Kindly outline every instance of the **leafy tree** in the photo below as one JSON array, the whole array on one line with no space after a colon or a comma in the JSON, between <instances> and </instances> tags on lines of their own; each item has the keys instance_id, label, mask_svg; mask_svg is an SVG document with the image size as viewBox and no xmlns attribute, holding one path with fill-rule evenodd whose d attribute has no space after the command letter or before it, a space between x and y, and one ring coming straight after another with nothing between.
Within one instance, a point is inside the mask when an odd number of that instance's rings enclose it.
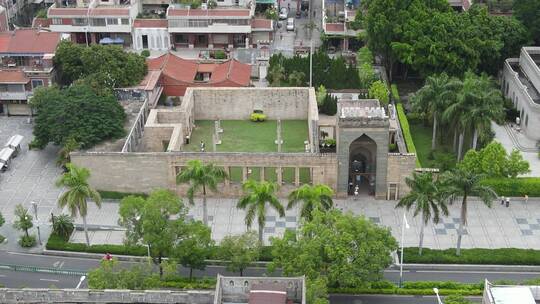
<instances>
[{"instance_id":1,"label":"leafy tree","mask_svg":"<svg viewBox=\"0 0 540 304\"><path fill-rule=\"evenodd\" d=\"M26 237L29 237L29 233L28 230L33 227L33 221L32 223L33 217L27 212L29 211L20 204L19 204L15 206L14 215L15 213L16 218L14 222L13 227L18 230L24 231Z\"/></svg>"},{"instance_id":2,"label":"leafy tree","mask_svg":"<svg viewBox=\"0 0 540 304\"><path fill-rule=\"evenodd\" d=\"M449 103L449 101L454 99L456 90L460 87L461 83L458 79L450 78L447 74L444 73L427 77L425 84L413 97L411 101L413 110L416 112L424 113L426 117L430 114L433 119L432 146L431 149L434 150L436 145L436 138L438 122L442 120L442 114Z\"/></svg>"},{"instance_id":3,"label":"leafy tree","mask_svg":"<svg viewBox=\"0 0 540 304\"><path fill-rule=\"evenodd\" d=\"M375 71L373 67L373 55L371 51L370 51L368 47L361 47L357 54L357 60L358 72L360 83L362 88L367 89L371 86L373 82L377 79Z\"/></svg>"},{"instance_id":4,"label":"leafy tree","mask_svg":"<svg viewBox=\"0 0 540 304\"><path fill-rule=\"evenodd\" d=\"M172 251L172 257L185 267L190 268L190 273L189 278L192 279L193 275L193 269L205 270L206 264L206 259L208 258L213 241L211 237L211 229L201 222L191 222L186 225L185 234L178 244Z\"/></svg>"},{"instance_id":5,"label":"leafy tree","mask_svg":"<svg viewBox=\"0 0 540 304\"><path fill-rule=\"evenodd\" d=\"M140 263L127 269L121 266L115 257L111 260L102 260L99 267L92 270L88 273L88 284L90 289L119 289L142 290L156 286L150 286L152 269L151 265L148 263Z\"/></svg>"},{"instance_id":6,"label":"leafy tree","mask_svg":"<svg viewBox=\"0 0 540 304\"><path fill-rule=\"evenodd\" d=\"M54 59L54 64L59 70L61 76L62 84L68 85L79 79L89 79L93 82L97 82L101 86L109 88L132 86L137 84L143 79L147 72L147 68L144 57L134 53L124 51L122 47L118 46L94 44L88 47L67 41L62 41L57 48Z\"/></svg>"},{"instance_id":7,"label":"leafy tree","mask_svg":"<svg viewBox=\"0 0 540 304\"><path fill-rule=\"evenodd\" d=\"M442 177L443 189L441 194L443 199L447 199L451 204L461 198L461 214L460 223L458 231L458 237L456 249L456 255L460 255L462 237L464 232L464 227L467 223L467 213L468 203L467 199L472 196L479 198L482 203L491 208L492 201L497 198L497 194L490 187L481 185L480 182L483 176L469 171L458 168L454 170L443 173Z\"/></svg>"},{"instance_id":8,"label":"leafy tree","mask_svg":"<svg viewBox=\"0 0 540 304\"><path fill-rule=\"evenodd\" d=\"M69 215L65 214L60 214L62 215L55 216L51 219L53 228L53 233L61 237L65 240L67 241L69 238L74 228L73 220Z\"/></svg>"},{"instance_id":9,"label":"leafy tree","mask_svg":"<svg viewBox=\"0 0 540 304\"><path fill-rule=\"evenodd\" d=\"M259 242L263 243L263 233L266 220L266 216L267 206L271 207L278 212L279 216L283 217L285 214L284 208L278 199L275 194L278 186L274 182L262 181L259 182L251 179L243 183L244 195L239 200L237 204L237 208L246 210L245 222L248 228L251 228L256 216L258 224L258 230Z\"/></svg>"},{"instance_id":10,"label":"leafy tree","mask_svg":"<svg viewBox=\"0 0 540 304\"><path fill-rule=\"evenodd\" d=\"M154 263L158 265L160 270L160 278L163 274L162 258L171 254L176 243L184 239L186 234L185 215L187 211L180 198L170 191L165 189L159 189L152 192L146 199L135 196L130 196L123 198L120 204L119 215L120 215L119 224L129 230L126 236L126 241L127 245L133 245L141 243L149 246L150 253Z\"/></svg>"},{"instance_id":11,"label":"leafy tree","mask_svg":"<svg viewBox=\"0 0 540 304\"><path fill-rule=\"evenodd\" d=\"M513 8L513 13L516 18L522 22L529 31L536 44L540 43L540 2L537 0L520 0L514 1Z\"/></svg>"},{"instance_id":12,"label":"leafy tree","mask_svg":"<svg viewBox=\"0 0 540 304\"><path fill-rule=\"evenodd\" d=\"M325 100L327 96L327 91L325 87L321 84L318 88L316 94L317 103L319 107L323 105Z\"/></svg>"},{"instance_id":13,"label":"leafy tree","mask_svg":"<svg viewBox=\"0 0 540 304\"><path fill-rule=\"evenodd\" d=\"M378 80L378 81L373 82L369 88L369 97L372 98L378 99L380 101L381 105L388 105L389 101L389 91L386 85L382 81Z\"/></svg>"},{"instance_id":14,"label":"leafy tree","mask_svg":"<svg viewBox=\"0 0 540 304\"><path fill-rule=\"evenodd\" d=\"M250 264L258 259L260 254L260 249L261 243L257 238L257 234L253 232L247 232L241 235L232 235L227 236L221 241L219 254L220 258L227 261L227 271L240 272L240 276L243 276L243 272Z\"/></svg>"},{"instance_id":15,"label":"leafy tree","mask_svg":"<svg viewBox=\"0 0 540 304\"><path fill-rule=\"evenodd\" d=\"M285 70L283 66L281 65L277 65L275 66L270 66L268 76L267 74L267 79L270 83L270 85L274 87L278 87L282 85L283 81L286 79Z\"/></svg>"},{"instance_id":16,"label":"leafy tree","mask_svg":"<svg viewBox=\"0 0 540 304\"><path fill-rule=\"evenodd\" d=\"M321 304L329 304L328 295L328 281L325 276L321 276L315 279L307 279L306 282L307 289L306 296L306 303Z\"/></svg>"},{"instance_id":17,"label":"leafy tree","mask_svg":"<svg viewBox=\"0 0 540 304\"><path fill-rule=\"evenodd\" d=\"M414 217L421 214L421 225L419 241L419 255L422 254L424 231L425 226L432 220L437 224L440 220L440 214L447 217L449 213L446 203L441 196L440 184L434 181L432 173L420 173L422 174L413 173L412 178L406 177L405 181L410 190L410 192L402 198L400 200L396 206L396 208L406 208L407 210L414 209Z\"/></svg>"},{"instance_id":18,"label":"leafy tree","mask_svg":"<svg viewBox=\"0 0 540 304\"><path fill-rule=\"evenodd\" d=\"M203 199L203 221L206 226L208 222L207 201L206 199L207 189L213 192L217 191L217 185L224 180L228 178L228 175L222 167L218 167L211 163L207 164L203 164L200 160L192 160L187 163L187 167L182 170L176 177L176 181L178 184L185 183L189 183L190 186L187 192L187 196L190 204L194 204L194 196L197 191L202 191Z\"/></svg>"},{"instance_id":19,"label":"leafy tree","mask_svg":"<svg viewBox=\"0 0 540 304\"><path fill-rule=\"evenodd\" d=\"M288 82L290 86L293 86L300 87L305 85L305 75L303 72L297 71L293 71L290 75L289 73Z\"/></svg>"},{"instance_id":20,"label":"leafy tree","mask_svg":"<svg viewBox=\"0 0 540 304\"><path fill-rule=\"evenodd\" d=\"M124 134L124 121L126 116L122 107L112 94L98 95L88 85L76 84L61 90L56 87L39 88L35 90L32 105L39 114L36 118L33 133L35 137L32 145L43 149L49 142L66 147L73 148L72 141L78 143L81 148L89 148L106 139L117 138Z\"/></svg>"},{"instance_id":21,"label":"leafy tree","mask_svg":"<svg viewBox=\"0 0 540 304\"><path fill-rule=\"evenodd\" d=\"M334 209L326 212L314 210L312 220L304 223L296 233L288 230L282 238L271 238L273 260L269 267L271 272L280 267L284 275L288 276L299 275L306 275L307 280L315 280L321 277L328 278L328 286L337 287L353 287L358 288L369 287L371 283L382 279L383 270L391 264L390 252L397 249L397 243L388 229L379 227L362 216L355 216L349 213L344 214L338 210Z\"/></svg>"},{"instance_id":22,"label":"leafy tree","mask_svg":"<svg viewBox=\"0 0 540 304\"><path fill-rule=\"evenodd\" d=\"M59 187L66 187L67 189L60 197L57 204L62 208L67 206L73 218L80 214L83 221L83 226L87 245L90 245L87 226L87 219L86 219L88 207L87 202L88 199L92 200L100 209L101 205L101 197L99 193L89 185L88 180L90 176L90 173L88 169L76 166L72 164L67 164L68 171L59 178L55 184Z\"/></svg>"},{"instance_id":23,"label":"leafy tree","mask_svg":"<svg viewBox=\"0 0 540 304\"><path fill-rule=\"evenodd\" d=\"M495 140L479 151L471 150L466 153L464 159L458 166L463 169L478 174L482 174L491 177L510 177L514 178L521 174L525 174L529 172L529 163L524 160L520 152L516 150L514 150L508 155L502 144L496 141Z\"/></svg>"},{"instance_id":24,"label":"leafy tree","mask_svg":"<svg viewBox=\"0 0 540 304\"><path fill-rule=\"evenodd\" d=\"M288 197L289 201L286 209L290 209L302 202L303 202L300 213L301 217L309 221L312 217L312 213L314 209L326 211L330 210L333 206L332 196L334 195L334 191L326 185L321 184L313 185L304 184L290 193Z\"/></svg>"}]
</instances>

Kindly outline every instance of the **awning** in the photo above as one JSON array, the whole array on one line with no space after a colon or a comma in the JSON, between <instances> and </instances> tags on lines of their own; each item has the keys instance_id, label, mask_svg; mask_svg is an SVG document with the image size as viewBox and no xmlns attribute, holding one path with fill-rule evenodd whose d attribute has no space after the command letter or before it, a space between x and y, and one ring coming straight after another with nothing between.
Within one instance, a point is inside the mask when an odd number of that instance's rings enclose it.
<instances>
[{"instance_id":1,"label":"awning","mask_svg":"<svg viewBox=\"0 0 540 304\"><path fill-rule=\"evenodd\" d=\"M102 39L98 42L101 44L113 44L114 42L114 40L108 37Z\"/></svg>"},{"instance_id":2,"label":"awning","mask_svg":"<svg viewBox=\"0 0 540 304\"><path fill-rule=\"evenodd\" d=\"M124 43L124 39L123 39L119 37L118 37L114 39L113 42L115 44L122 44Z\"/></svg>"},{"instance_id":3,"label":"awning","mask_svg":"<svg viewBox=\"0 0 540 304\"><path fill-rule=\"evenodd\" d=\"M256 0L256 4L276 4L276 0Z\"/></svg>"}]
</instances>

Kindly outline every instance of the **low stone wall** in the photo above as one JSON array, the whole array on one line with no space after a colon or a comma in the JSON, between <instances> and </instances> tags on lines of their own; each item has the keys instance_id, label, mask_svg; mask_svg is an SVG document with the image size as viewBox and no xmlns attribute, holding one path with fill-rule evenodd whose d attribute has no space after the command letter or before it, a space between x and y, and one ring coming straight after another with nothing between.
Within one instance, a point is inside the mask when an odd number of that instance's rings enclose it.
<instances>
[{"instance_id":1,"label":"low stone wall","mask_svg":"<svg viewBox=\"0 0 540 304\"><path fill-rule=\"evenodd\" d=\"M310 168L312 184L325 184L336 190L337 186L337 159L335 154L299 153L215 153L211 152L199 153L195 152L127 153L103 152L76 152L71 154L71 160L75 165L88 168L91 173L90 184L100 190L124 192L149 192L157 188L165 188L175 191L180 195L184 195L187 189L185 185L176 186L175 177L181 167L186 166L188 161L198 159L205 163L211 162L227 169L231 167L243 167L243 179L246 179L247 168L295 168L295 183L281 186L278 194L284 197L299 184L298 180L299 168ZM219 196L235 197L241 194L241 183L234 183L227 181L219 187Z\"/></svg>"},{"instance_id":2,"label":"low stone wall","mask_svg":"<svg viewBox=\"0 0 540 304\"><path fill-rule=\"evenodd\" d=\"M310 102L316 105L315 94L309 92L315 90L308 88L288 88L188 88L184 97L183 102L192 97L195 110L195 119L200 120L213 120L218 118L224 120L244 120L249 119L254 110L262 110L267 116L269 120L274 120L278 119L287 120L303 120L308 119L308 114L310 107Z\"/></svg>"},{"instance_id":3,"label":"low stone wall","mask_svg":"<svg viewBox=\"0 0 540 304\"><path fill-rule=\"evenodd\" d=\"M143 291L125 290L99 290L77 289L9 289L4 288L0 290L0 303L8 304L35 303L136 303L167 303L190 304L212 304L214 297L214 291L200 291L196 290L182 291L152 290Z\"/></svg>"},{"instance_id":4,"label":"low stone wall","mask_svg":"<svg viewBox=\"0 0 540 304\"><path fill-rule=\"evenodd\" d=\"M398 197L400 198L407 194L410 190L405 181L406 178L411 176L415 170L416 164L416 154L412 153L388 153L387 184L394 183L398 184Z\"/></svg>"}]
</instances>

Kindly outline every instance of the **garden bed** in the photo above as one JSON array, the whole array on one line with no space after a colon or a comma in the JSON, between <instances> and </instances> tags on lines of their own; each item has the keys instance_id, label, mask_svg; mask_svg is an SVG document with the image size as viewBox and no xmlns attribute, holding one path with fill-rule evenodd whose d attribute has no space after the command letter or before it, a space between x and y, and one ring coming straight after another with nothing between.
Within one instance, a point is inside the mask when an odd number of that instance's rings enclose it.
<instances>
[{"instance_id":1,"label":"garden bed","mask_svg":"<svg viewBox=\"0 0 540 304\"><path fill-rule=\"evenodd\" d=\"M409 264L458 264L481 265L540 265L540 250L513 248L487 249L483 248L461 249L461 255L457 257L455 249L438 250L426 248L423 249L422 255L418 255L418 247L410 247L404 249L404 263Z\"/></svg>"}]
</instances>

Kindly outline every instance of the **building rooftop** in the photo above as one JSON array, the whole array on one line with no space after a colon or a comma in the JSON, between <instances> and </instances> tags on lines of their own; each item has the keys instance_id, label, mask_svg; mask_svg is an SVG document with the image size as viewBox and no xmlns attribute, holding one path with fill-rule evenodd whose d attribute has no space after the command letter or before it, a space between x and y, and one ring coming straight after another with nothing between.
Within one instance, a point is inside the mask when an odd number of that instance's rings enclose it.
<instances>
[{"instance_id":1,"label":"building rooftop","mask_svg":"<svg viewBox=\"0 0 540 304\"><path fill-rule=\"evenodd\" d=\"M20 56L23 55L33 55L54 54L57 47L61 39L61 33L40 31L35 29L19 29L9 32L0 33L0 54L16 54Z\"/></svg>"},{"instance_id":2,"label":"building rooftop","mask_svg":"<svg viewBox=\"0 0 540 304\"><path fill-rule=\"evenodd\" d=\"M0 70L0 83L5 84L25 84L29 82L30 80L28 79L23 71L19 69L15 69L11 70Z\"/></svg>"},{"instance_id":3,"label":"building rooftop","mask_svg":"<svg viewBox=\"0 0 540 304\"><path fill-rule=\"evenodd\" d=\"M529 287L525 286L494 286L489 288L489 291L493 300L491 304L513 304L517 303L522 304L535 304L536 302L533 296Z\"/></svg>"},{"instance_id":4,"label":"building rooftop","mask_svg":"<svg viewBox=\"0 0 540 304\"><path fill-rule=\"evenodd\" d=\"M135 19L133 25L134 28L167 28L168 26L168 21L164 19Z\"/></svg>"},{"instance_id":5,"label":"building rooftop","mask_svg":"<svg viewBox=\"0 0 540 304\"><path fill-rule=\"evenodd\" d=\"M77 17L84 16L82 17L93 16L100 16L105 17L109 16L114 17L121 16L130 17L130 11L129 6L120 6L116 7L108 6L99 6L95 8L59 8L53 7L49 8L48 13L48 18L55 17L68 17L70 16Z\"/></svg>"},{"instance_id":6,"label":"building rooftop","mask_svg":"<svg viewBox=\"0 0 540 304\"><path fill-rule=\"evenodd\" d=\"M527 91L534 103L539 104L540 104L540 94L533 85L528 78L521 68L519 64L519 62L509 62L509 64L513 71L517 72L518 73L518 77L520 81L527 89Z\"/></svg>"},{"instance_id":7,"label":"building rooftop","mask_svg":"<svg viewBox=\"0 0 540 304\"><path fill-rule=\"evenodd\" d=\"M251 26L253 30L258 31L262 31L266 30L270 31L273 30L273 21L268 19L253 19L251 23Z\"/></svg>"}]
</instances>

